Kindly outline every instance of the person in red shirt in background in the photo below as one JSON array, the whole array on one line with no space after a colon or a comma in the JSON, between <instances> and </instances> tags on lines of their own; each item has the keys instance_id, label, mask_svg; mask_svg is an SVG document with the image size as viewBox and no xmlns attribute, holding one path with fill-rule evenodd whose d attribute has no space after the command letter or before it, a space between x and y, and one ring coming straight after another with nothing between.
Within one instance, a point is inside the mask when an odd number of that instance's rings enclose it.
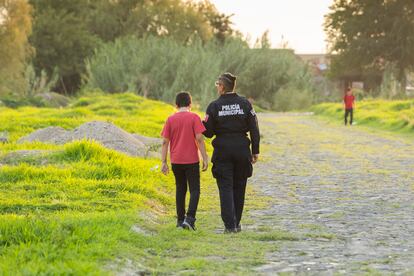
<instances>
[{"instance_id":1,"label":"person in red shirt in background","mask_svg":"<svg viewBox=\"0 0 414 276\"><path fill-rule=\"evenodd\" d=\"M176 106L178 111L167 119L161 134L163 138L162 153L162 171L166 176L169 172L169 167L167 161L168 146L170 148L170 160L176 183L176 200L177 222L177 227L181 227L186 229L195 230L196 213L200 195L200 171L198 150L200 150L203 160L202 171L208 170L208 158L202 133L206 130L200 118L197 114L190 112L192 100L191 95L187 92L182 92L176 95ZM185 201L187 190L187 184L190 191L190 199L187 214L185 214Z\"/></svg>"},{"instance_id":2,"label":"person in red shirt in background","mask_svg":"<svg viewBox=\"0 0 414 276\"><path fill-rule=\"evenodd\" d=\"M350 117L350 125L354 124L353 123L353 112L355 108L355 97L352 92L352 88L348 88L344 97L343 101L344 105L345 113L344 117L345 125L347 125L348 120L348 114Z\"/></svg>"}]
</instances>

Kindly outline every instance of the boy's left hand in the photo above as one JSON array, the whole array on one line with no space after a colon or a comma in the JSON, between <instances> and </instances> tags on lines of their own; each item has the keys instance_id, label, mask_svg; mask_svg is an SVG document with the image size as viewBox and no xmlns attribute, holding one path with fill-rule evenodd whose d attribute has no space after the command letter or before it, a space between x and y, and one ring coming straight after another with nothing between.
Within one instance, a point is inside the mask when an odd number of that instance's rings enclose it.
<instances>
[{"instance_id":1,"label":"boy's left hand","mask_svg":"<svg viewBox=\"0 0 414 276\"><path fill-rule=\"evenodd\" d=\"M161 170L164 175L168 175L169 171L169 167L168 164L163 162Z\"/></svg>"}]
</instances>

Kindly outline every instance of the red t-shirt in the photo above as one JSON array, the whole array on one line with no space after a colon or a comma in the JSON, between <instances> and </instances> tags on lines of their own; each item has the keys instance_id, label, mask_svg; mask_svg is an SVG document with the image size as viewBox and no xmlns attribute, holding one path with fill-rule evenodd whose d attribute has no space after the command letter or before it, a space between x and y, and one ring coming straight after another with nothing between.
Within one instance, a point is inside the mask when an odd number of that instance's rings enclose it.
<instances>
[{"instance_id":1,"label":"red t-shirt","mask_svg":"<svg viewBox=\"0 0 414 276\"><path fill-rule=\"evenodd\" d=\"M355 100L355 96L351 95L345 95L344 98L345 108L347 109L351 109L353 108L353 104Z\"/></svg>"},{"instance_id":2,"label":"red t-shirt","mask_svg":"<svg viewBox=\"0 0 414 276\"><path fill-rule=\"evenodd\" d=\"M202 133L206 130L200 118L197 114L190 112L178 112L168 118L161 133L162 136L170 140L170 147L171 163L176 164L191 164L199 162L198 149L195 138L196 134Z\"/></svg>"}]
</instances>

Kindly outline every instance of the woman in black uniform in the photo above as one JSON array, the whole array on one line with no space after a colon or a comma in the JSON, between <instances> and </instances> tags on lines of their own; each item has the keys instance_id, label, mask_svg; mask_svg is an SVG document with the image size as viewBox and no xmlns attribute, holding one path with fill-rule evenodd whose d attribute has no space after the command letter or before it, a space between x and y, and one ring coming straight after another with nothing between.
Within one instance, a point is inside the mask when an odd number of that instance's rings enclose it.
<instances>
[{"instance_id":1,"label":"woman in black uniform","mask_svg":"<svg viewBox=\"0 0 414 276\"><path fill-rule=\"evenodd\" d=\"M220 76L216 82L217 90L220 96L208 106L204 123L206 130L203 135L210 138L216 136L212 143L214 148L212 159L213 165L212 171L213 175L216 179L220 194L221 214L225 227L225 233L241 232L240 220L241 221L244 204L247 179L251 176L253 170L252 166L258 159L260 137L256 114L249 101L245 98L240 96L234 92L236 84L236 77L230 73L225 73ZM250 139L246 135L250 131Z\"/></svg>"}]
</instances>

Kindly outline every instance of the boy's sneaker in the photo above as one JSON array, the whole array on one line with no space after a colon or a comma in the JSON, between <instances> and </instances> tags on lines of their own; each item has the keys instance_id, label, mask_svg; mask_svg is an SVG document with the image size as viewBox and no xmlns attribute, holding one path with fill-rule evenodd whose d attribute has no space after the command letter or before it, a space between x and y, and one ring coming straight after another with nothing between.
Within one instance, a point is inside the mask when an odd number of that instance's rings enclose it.
<instances>
[{"instance_id":1,"label":"boy's sneaker","mask_svg":"<svg viewBox=\"0 0 414 276\"><path fill-rule=\"evenodd\" d=\"M176 227L179 228L183 228L183 222L185 221L181 220L177 220L177 222Z\"/></svg>"},{"instance_id":2,"label":"boy's sneaker","mask_svg":"<svg viewBox=\"0 0 414 276\"><path fill-rule=\"evenodd\" d=\"M196 219L194 218L188 217L187 216L182 224L182 227L185 229L191 230L195 231L196 230L195 225L195 223Z\"/></svg>"}]
</instances>

